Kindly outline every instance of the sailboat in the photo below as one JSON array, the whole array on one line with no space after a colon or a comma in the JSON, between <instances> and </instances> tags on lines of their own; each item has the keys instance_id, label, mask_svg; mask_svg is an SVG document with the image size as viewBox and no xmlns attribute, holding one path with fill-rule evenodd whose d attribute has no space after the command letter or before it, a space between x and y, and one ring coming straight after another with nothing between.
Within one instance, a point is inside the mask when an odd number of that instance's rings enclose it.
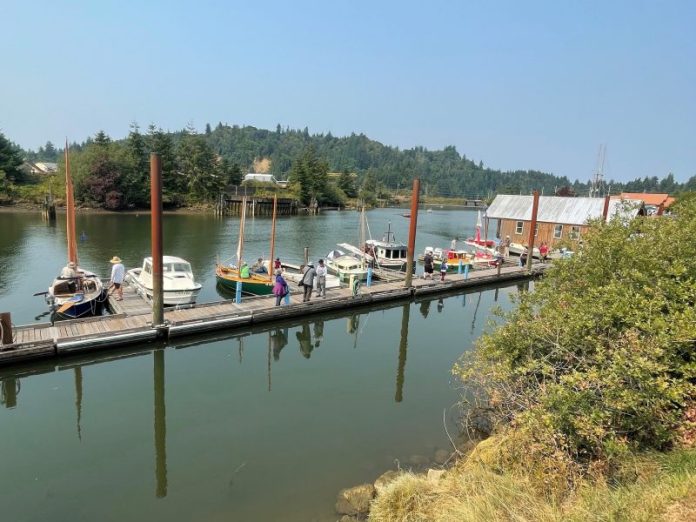
<instances>
[{"instance_id":1,"label":"sailboat","mask_svg":"<svg viewBox=\"0 0 696 522\"><path fill-rule=\"evenodd\" d=\"M101 314L102 309L105 298L103 285L99 277L92 272L81 268L78 261L75 219L75 207L73 185L70 173L68 144L66 139L65 156L66 196L66 227L69 265L72 269L72 274L66 278L62 272L50 285L46 294L46 300L51 310L55 314L55 318L70 319Z\"/></svg>"},{"instance_id":2,"label":"sailboat","mask_svg":"<svg viewBox=\"0 0 696 522\"><path fill-rule=\"evenodd\" d=\"M275 232L277 201L277 196L274 197L269 267L267 274L262 274L250 273L248 278L242 278L240 272L243 262L244 231L246 216L246 197L243 199L240 220L238 244L236 254L237 261L235 265L231 265L227 266L218 262L215 269L217 284L227 290L236 291L237 285L241 283L243 292L255 295L271 295L274 284L274 278L272 268L272 263L274 254Z\"/></svg>"},{"instance_id":3,"label":"sailboat","mask_svg":"<svg viewBox=\"0 0 696 522\"><path fill-rule=\"evenodd\" d=\"M475 248L477 251L481 251L487 254L495 255L495 242L492 240L485 240L481 239L481 235L482 221L481 212L480 209L477 213L477 219L475 237L473 238L468 238L464 243Z\"/></svg>"}]
</instances>

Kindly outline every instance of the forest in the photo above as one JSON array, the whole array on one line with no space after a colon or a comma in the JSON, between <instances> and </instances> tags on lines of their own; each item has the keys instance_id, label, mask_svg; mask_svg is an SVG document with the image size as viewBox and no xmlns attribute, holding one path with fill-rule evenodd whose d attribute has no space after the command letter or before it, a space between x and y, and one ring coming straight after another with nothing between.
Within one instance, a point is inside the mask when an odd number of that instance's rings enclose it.
<instances>
[{"instance_id":1,"label":"forest","mask_svg":"<svg viewBox=\"0 0 696 522\"><path fill-rule=\"evenodd\" d=\"M291 182L287 194L309 204L315 201L321 205L344 204L348 198L360 197L369 203L400 191L407 191L415 177L420 177L426 196L492 198L496 193L519 194L539 190L544 194L587 195L589 183L534 170L499 171L472 160L451 145L439 150L429 150L423 147L404 149L385 145L362 134L339 137L329 134L310 134L309 129L297 130L277 126L275 130L219 123L213 128L209 123L201 133L191 126L175 132L166 131L152 123L144 133L134 122L127 137L116 140L101 131L83 141L70 143L71 172L75 181L76 198L81 204L109 209L140 208L149 205L149 152L158 152L162 159L165 204L172 207L213 202L227 187L240 184L246 172L264 171ZM46 189L46 183L27 175L21 167L25 160L56 162L63 173L63 149L49 141L37 150L22 150L0 132L0 200L37 199ZM608 181L610 192L677 192L696 189L696 175L680 185L671 173L661 179L656 176L639 178L626 183ZM60 180L56 179L56 190L60 191Z\"/></svg>"}]
</instances>

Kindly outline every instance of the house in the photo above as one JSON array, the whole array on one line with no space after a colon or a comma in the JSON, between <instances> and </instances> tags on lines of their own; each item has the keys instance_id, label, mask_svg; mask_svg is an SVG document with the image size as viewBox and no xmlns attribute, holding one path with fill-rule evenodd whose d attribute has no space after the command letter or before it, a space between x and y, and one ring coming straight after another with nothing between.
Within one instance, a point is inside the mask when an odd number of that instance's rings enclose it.
<instances>
[{"instance_id":1,"label":"house","mask_svg":"<svg viewBox=\"0 0 696 522\"><path fill-rule=\"evenodd\" d=\"M667 208L676 200L665 193L622 193L617 195L611 196L612 199L631 200L640 200L644 202L646 211L646 215L662 215Z\"/></svg>"},{"instance_id":2,"label":"house","mask_svg":"<svg viewBox=\"0 0 696 522\"><path fill-rule=\"evenodd\" d=\"M57 163L47 162L31 162L25 161L21 167L24 171L30 174L39 175L48 175L57 173L58 169Z\"/></svg>"},{"instance_id":3,"label":"house","mask_svg":"<svg viewBox=\"0 0 696 522\"><path fill-rule=\"evenodd\" d=\"M537 223L535 235L535 244L539 244L543 241L551 246L564 240L579 240L588 227L588 221L594 219L603 219L609 220L617 215L623 218L631 219L644 211L642 201L629 199L624 200L600 198L540 196L537 215ZM512 243L524 244L528 242L532 216L533 196L498 195L487 209L486 214L487 219L498 219L496 236L501 239L509 235ZM605 206L608 203L605 217Z\"/></svg>"},{"instance_id":4,"label":"house","mask_svg":"<svg viewBox=\"0 0 696 522\"><path fill-rule=\"evenodd\" d=\"M274 176L270 174L260 173L249 173L244 176L244 182L253 182L272 183L277 186L281 188L286 188L289 182L285 181L281 181L277 180Z\"/></svg>"}]
</instances>

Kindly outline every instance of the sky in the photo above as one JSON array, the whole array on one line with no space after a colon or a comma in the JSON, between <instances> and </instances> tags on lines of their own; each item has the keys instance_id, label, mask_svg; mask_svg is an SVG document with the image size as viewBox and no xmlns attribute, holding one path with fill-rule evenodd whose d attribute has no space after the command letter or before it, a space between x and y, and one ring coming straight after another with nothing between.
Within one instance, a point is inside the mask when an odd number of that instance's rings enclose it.
<instances>
[{"instance_id":1,"label":"sky","mask_svg":"<svg viewBox=\"0 0 696 522\"><path fill-rule=\"evenodd\" d=\"M278 125L343 136L354 132L402 149L420 145L435 150L453 144L461 154L497 170L534 169L587 181L596 168L599 144L606 144L605 177L622 181L672 172L680 182L696 174L696 1L583 1L408 1L224 1L128 0L72 1L0 0L0 50L0 132L22 147L35 149L47 142L82 141L102 129L114 138L125 138L133 121L145 128L151 123L173 131L192 123L199 130L219 122L273 129Z\"/></svg>"}]
</instances>

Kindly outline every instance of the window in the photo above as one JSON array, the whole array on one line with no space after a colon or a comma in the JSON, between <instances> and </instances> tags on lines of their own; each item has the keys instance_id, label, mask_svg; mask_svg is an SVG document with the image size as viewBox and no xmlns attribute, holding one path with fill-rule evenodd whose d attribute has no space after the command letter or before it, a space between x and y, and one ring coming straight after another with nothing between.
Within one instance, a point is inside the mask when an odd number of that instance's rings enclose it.
<instances>
[{"instance_id":1,"label":"window","mask_svg":"<svg viewBox=\"0 0 696 522\"><path fill-rule=\"evenodd\" d=\"M521 235L523 232L523 225L524 225L523 221L517 221L516 224L515 234Z\"/></svg>"},{"instance_id":2,"label":"window","mask_svg":"<svg viewBox=\"0 0 696 522\"><path fill-rule=\"evenodd\" d=\"M561 224L555 224L554 227L553 238L556 239L561 239L562 237L563 225Z\"/></svg>"},{"instance_id":3,"label":"window","mask_svg":"<svg viewBox=\"0 0 696 522\"><path fill-rule=\"evenodd\" d=\"M537 223L535 223L535 227L534 236L536 237L538 234L539 224Z\"/></svg>"},{"instance_id":4,"label":"window","mask_svg":"<svg viewBox=\"0 0 696 522\"><path fill-rule=\"evenodd\" d=\"M580 235L580 227L578 226L571 226L571 231L570 229L569 237L571 240L575 240L579 239Z\"/></svg>"}]
</instances>

